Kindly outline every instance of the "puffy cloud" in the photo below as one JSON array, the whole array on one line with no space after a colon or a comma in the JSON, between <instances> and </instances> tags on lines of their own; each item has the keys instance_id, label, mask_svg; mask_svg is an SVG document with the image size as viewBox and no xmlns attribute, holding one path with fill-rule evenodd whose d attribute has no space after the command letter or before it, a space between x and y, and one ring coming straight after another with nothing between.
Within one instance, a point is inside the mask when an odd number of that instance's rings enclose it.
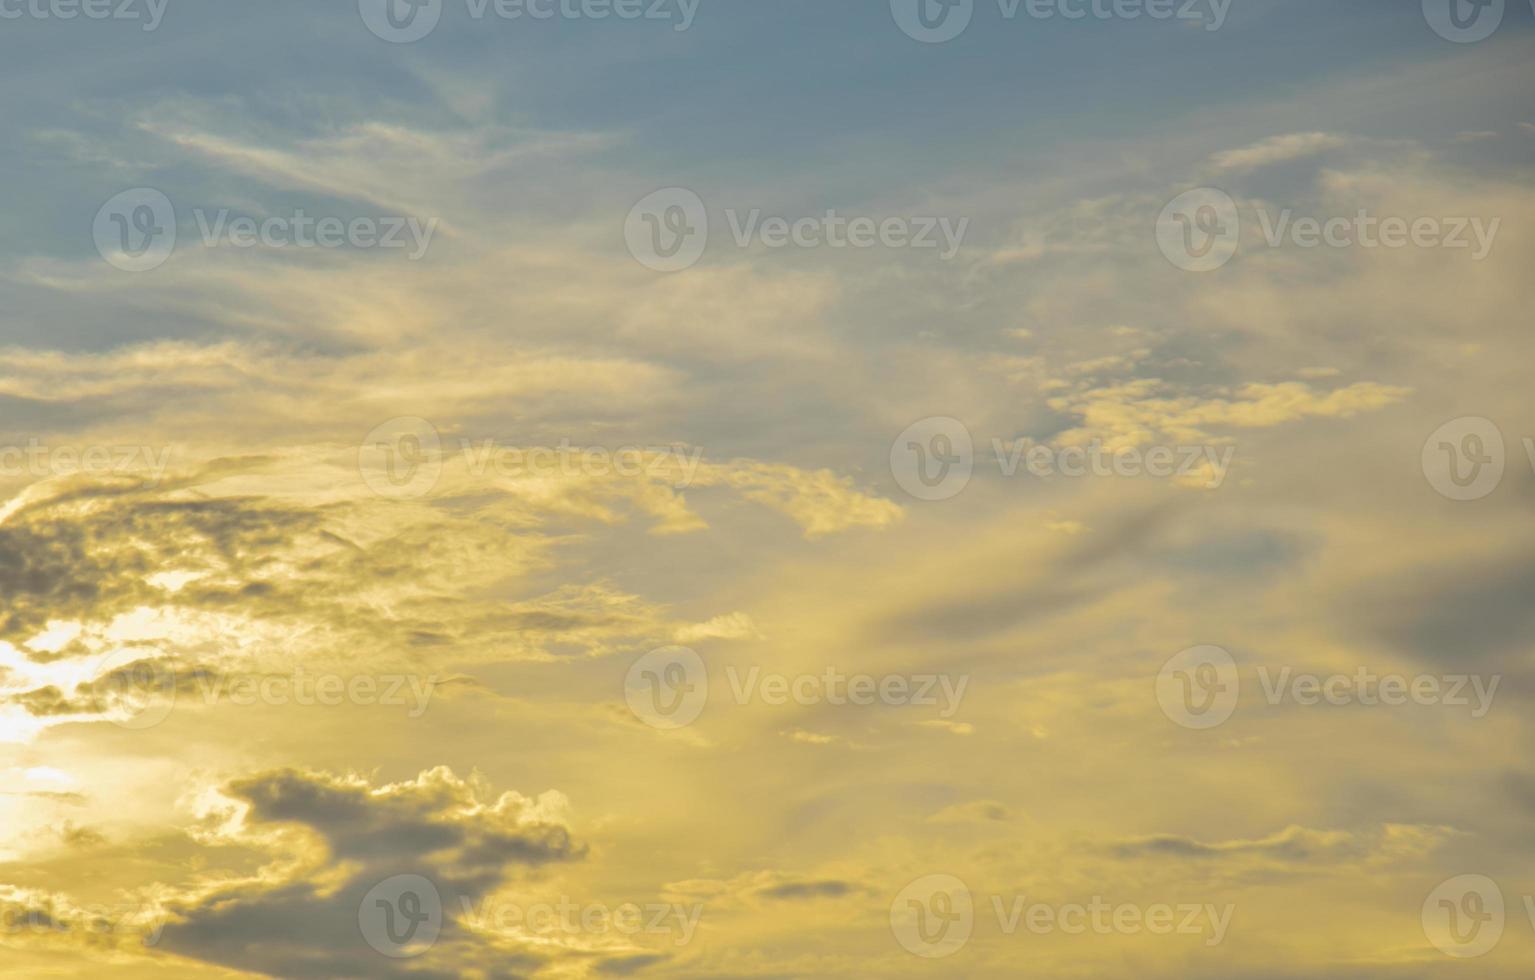
<instances>
[{"instance_id":1,"label":"puffy cloud","mask_svg":"<svg viewBox=\"0 0 1535 980\"><path fill-rule=\"evenodd\" d=\"M482 781L457 777L450 769L438 768L401 782L376 786L359 777L284 770L237 779L227 786L227 796L240 811L226 837L255 836L285 858L260 877L227 885L212 884L197 893L168 899L158 950L243 970L288 977L455 977L470 974L504 977L525 975L546 957L514 936L483 934L466 921L466 911L514 876L548 865L581 860L585 852L565 823L563 798L554 792L530 799L513 792L492 795ZM370 945L358 925L366 897L378 885L400 875L420 876L433 884L440 900L441 932L434 945L416 955L395 958Z\"/></svg>"}]
</instances>

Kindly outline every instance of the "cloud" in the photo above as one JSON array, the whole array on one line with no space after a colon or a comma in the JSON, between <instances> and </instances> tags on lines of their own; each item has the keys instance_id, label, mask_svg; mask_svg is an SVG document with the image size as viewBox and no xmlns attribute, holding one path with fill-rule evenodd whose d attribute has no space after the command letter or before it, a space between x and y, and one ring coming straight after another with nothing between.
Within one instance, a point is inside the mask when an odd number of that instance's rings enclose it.
<instances>
[{"instance_id":1,"label":"cloud","mask_svg":"<svg viewBox=\"0 0 1535 980\"><path fill-rule=\"evenodd\" d=\"M1156 835L1128 840L1114 846L1113 852L1122 858L1160 857L1222 862L1259 861L1281 865L1343 868L1359 866L1376 866L1420 857L1455 835L1450 827L1386 824L1365 833L1336 830L1320 830L1293 825L1264 838L1249 840L1238 839L1208 843L1178 835Z\"/></svg>"},{"instance_id":2,"label":"cloud","mask_svg":"<svg viewBox=\"0 0 1535 980\"><path fill-rule=\"evenodd\" d=\"M749 614L735 612L715 617L703 623L688 624L679 628L675 634L676 641L683 644L709 639L738 639L763 638Z\"/></svg>"},{"instance_id":3,"label":"cloud","mask_svg":"<svg viewBox=\"0 0 1535 980\"><path fill-rule=\"evenodd\" d=\"M1165 439L1182 446L1205 444L1221 438L1220 430L1268 428L1309 418L1346 418L1387 407L1409 396L1411 388L1362 381L1327 391L1318 391L1306 382L1248 383L1232 388L1218 388L1206 394L1179 393L1160 379L1141 379L1100 387L1085 387L1049 399L1050 406L1061 413L1079 417L1082 424L1055 437L1059 445L1082 445L1099 438L1108 449L1146 446Z\"/></svg>"},{"instance_id":4,"label":"cloud","mask_svg":"<svg viewBox=\"0 0 1535 980\"><path fill-rule=\"evenodd\" d=\"M288 858L259 878L230 885L212 885L203 892L165 902L166 922L157 949L232 968L286 977L457 977L481 969L488 976L517 976L532 970L545 956L515 945L510 937L487 936L462 922L462 912L517 874L548 865L582 860L586 853L565 824L563 797L553 792L531 799L512 792L492 795L481 780L459 778L448 768L436 768L404 782L376 786L359 777L290 770L273 771L233 781L225 791L239 815L225 836L234 841L250 835ZM396 875L418 875L433 883L442 898L443 934L429 950L410 959L390 959L367 944L357 925L364 898L374 886Z\"/></svg>"},{"instance_id":5,"label":"cloud","mask_svg":"<svg viewBox=\"0 0 1535 980\"><path fill-rule=\"evenodd\" d=\"M704 902L714 915L740 909L758 909L778 903L797 903L853 898L870 890L862 882L840 877L811 877L773 870L761 870L741 874L729 879L697 879L674 882L666 886L664 893L673 900Z\"/></svg>"},{"instance_id":6,"label":"cloud","mask_svg":"<svg viewBox=\"0 0 1535 980\"><path fill-rule=\"evenodd\" d=\"M798 901L820 898L840 898L855 890L855 886L845 881L835 880L808 880L787 882L762 889L757 894L769 899Z\"/></svg>"},{"instance_id":7,"label":"cloud","mask_svg":"<svg viewBox=\"0 0 1535 980\"><path fill-rule=\"evenodd\" d=\"M1348 141L1342 137L1322 132L1299 132L1271 137L1247 146L1214 154L1210 162L1218 172L1244 172L1275 164L1303 158L1346 145Z\"/></svg>"},{"instance_id":8,"label":"cloud","mask_svg":"<svg viewBox=\"0 0 1535 980\"><path fill-rule=\"evenodd\" d=\"M991 800L975 800L964 803L948 806L928 817L928 822L961 824L980 822L1004 822L1012 817L1011 811L1004 804Z\"/></svg>"}]
</instances>

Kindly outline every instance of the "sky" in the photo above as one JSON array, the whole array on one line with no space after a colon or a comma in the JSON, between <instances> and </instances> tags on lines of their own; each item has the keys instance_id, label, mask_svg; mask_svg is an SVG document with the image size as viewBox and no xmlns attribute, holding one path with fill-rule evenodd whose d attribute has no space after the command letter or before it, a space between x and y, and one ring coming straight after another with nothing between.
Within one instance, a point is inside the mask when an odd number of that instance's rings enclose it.
<instances>
[{"instance_id":1,"label":"sky","mask_svg":"<svg viewBox=\"0 0 1535 980\"><path fill-rule=\"evenodd\" d=\"M1535 4L1517 0L392 0L0 0L0 745L0 975L24 977L536 978L1133 977L1142 980L1527 978L1534 967L1535 418L1528 395L1535 223Z\"/></svg>"}]
</instances>

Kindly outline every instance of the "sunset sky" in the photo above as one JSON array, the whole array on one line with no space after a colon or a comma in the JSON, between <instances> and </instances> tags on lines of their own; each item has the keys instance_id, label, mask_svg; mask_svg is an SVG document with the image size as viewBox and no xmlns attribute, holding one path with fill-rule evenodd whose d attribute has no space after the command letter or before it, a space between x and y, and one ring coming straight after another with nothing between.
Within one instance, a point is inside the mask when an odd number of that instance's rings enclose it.
<instances>
[{"instance_id":1,"label":"sunset sky","mask_svg":"<svg viewBox=\"0 0 1535 980\"><path fill-rule=\"evenodd\" d=\"M0 0L0 682L0 976L170 978L1136 978L1140 980L1511 980L1535 973L1535 400L1535 4L1519 0L825 0Z\"/></svg>"}]
</instances>

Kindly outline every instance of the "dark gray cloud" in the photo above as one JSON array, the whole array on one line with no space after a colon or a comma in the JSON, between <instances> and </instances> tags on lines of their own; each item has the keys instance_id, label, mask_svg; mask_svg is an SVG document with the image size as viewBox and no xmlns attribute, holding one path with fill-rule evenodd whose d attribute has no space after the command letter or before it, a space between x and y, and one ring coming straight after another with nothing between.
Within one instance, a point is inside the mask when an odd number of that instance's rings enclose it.
<instances>
[{"instance_id":1,"label":"dark gray cloud","mask_svg":"<svg viewBox=\"0 0 1535 980\"><path fill-rule=\"evenodd\" d=\"M522 977L539 965L543 957L465 929L458 916L516 873L552 863L580 860L586 854L564 825L539 815L533 802L510 792L492 801L445 769L436 769L409 782L376 787L360 779L291 770L274 771L235 781L226 792L249 807L247 820L253 827L296 826L312 832L326 852L320 865L298 879L276 884L246 883L172 903L158 949L230 967L284 978L408 977L445 980L471 974L499 978ZM421 875L433 884L441 898L442 930L434 945L417 956L395 959L368 945L359 927L359 912L373 887L396 875Z\"/></svg>"},{"instance_id":2,"label":"dark gray cloud","mask_svg":"<svg viewBox=\"0 0 1535 980\"><path fill-rule=\"evenodd\" d=\"M651 967L667 961L669 957L662 954L641 954L605 960L596 966L596 972L603 975L618 976L630 976L645 971Z\"/></svg>"},{"instance_id":3,"label":"dark gray cloud","mask_svg":"<svg viewBox=\"0 0 1535 980\"><path fill-rule=\"evenodd\" d=\"M761 890L758 894L771 899L784 900L799 900L842 897L855 891L855 886L849 882L838 880L793 881Z\"/></svg>"},{"instance_id":4,"label":"dark gray cloud","mask_svg":"<svg viewBox=\"0 0 1535 980\"><path fill-rule=\"evenodd\" d=\"M1526 659L1535 629L1535 549L1526 548L1514 553L1448 566L1442 563L1417 567L1390 581L1364 584L1348 597L1340 612L1355 629L1361 629L1374 640L1439 667L1506 667Z\"/></svg>"}]
</instances>

